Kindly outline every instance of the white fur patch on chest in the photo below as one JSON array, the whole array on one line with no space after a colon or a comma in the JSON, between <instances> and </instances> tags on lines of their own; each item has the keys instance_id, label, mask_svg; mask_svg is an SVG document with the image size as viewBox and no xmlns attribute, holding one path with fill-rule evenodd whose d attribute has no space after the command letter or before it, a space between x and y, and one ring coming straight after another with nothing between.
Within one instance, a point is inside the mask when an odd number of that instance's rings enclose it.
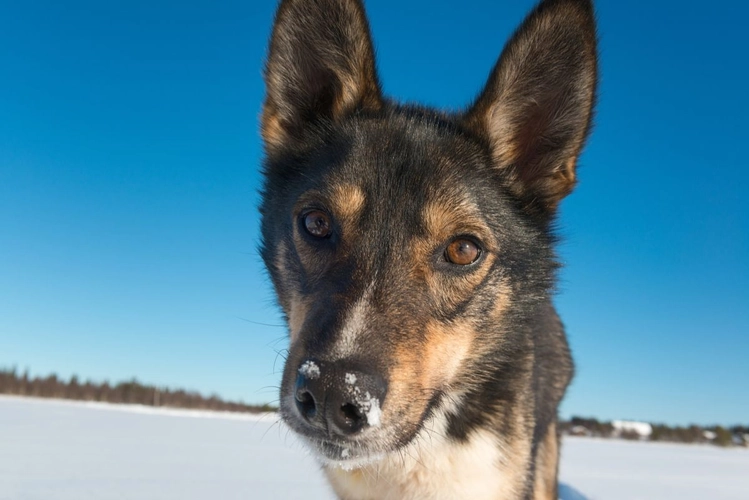
<instances>
[{"instance_id":1,"label":"white fur patch on chest","mask_svg":"<svg viewBox=\"0 0 749 500\"><path fill-rule=\"evenodd\" d=\"M445 438L443 433L432 433L430 429L424 429L412 444L399 452L387 456L376 463L348 471L334 467L326 468L326 472L339 498L350 500L417 500L450 500L465 498L476 500L486 499L513 498L512 482L504 479L501 470L502 453L496 435L484 430L475 431L466 442L456 442Z\"/></svg>"}]
</instances>

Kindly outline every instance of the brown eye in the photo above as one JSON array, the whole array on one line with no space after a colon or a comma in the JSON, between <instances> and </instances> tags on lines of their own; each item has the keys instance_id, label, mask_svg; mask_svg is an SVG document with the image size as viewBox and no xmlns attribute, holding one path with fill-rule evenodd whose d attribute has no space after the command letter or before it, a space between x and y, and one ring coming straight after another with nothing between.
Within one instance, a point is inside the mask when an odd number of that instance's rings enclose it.
<instances>
[{"instance_id":1,"label":"brown eye","mask_svg":"<svg viewBox=\"0 0 749 500\"><path fill-rule=\"evenodd\" d=\"M458 238L450 243L447 247L445 253L445 258L450 262L457 265L468 265L474 263L480 256L481 252L476 243L468 239L462 238Z\"/></svg>"},{"instance_id":2,"label":"brown eye","mask_svg":"<svg viewBox=\"0 0 749 500\"><path fill-rule=\"evenodd\" d=\"M303 225L307 232L311 235L318 238L325 238L330 236L332 232L330 219L328 215L319 210L313 210L306 213L303 218Z\"/></svg>"}]
</instances>

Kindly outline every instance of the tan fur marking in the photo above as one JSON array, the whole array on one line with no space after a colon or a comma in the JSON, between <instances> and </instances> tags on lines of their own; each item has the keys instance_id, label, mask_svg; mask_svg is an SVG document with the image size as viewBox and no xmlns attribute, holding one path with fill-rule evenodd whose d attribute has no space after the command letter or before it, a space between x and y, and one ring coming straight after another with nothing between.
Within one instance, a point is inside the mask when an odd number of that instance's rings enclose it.
<instances>
[{"instance_id":1,"label":"tan fur marking","mask_svg":"<svg viewBox=\"0 0 749 500\"><path fill-rule=\"evenodd\" d=\"M491 268L491 264L495 257L493 254L489 254L480 267L473 272L461 277L446 277L439 273L434 271L431 266L421 270L420 274L425 278L428 285L438 304L447 308L451 308L465 299L472 293L474 288L482 282Z\"/></svg>"},{"instance_id":2,"label":"tan fur marking","mask_svg":"<svg viewBox=\"0 0 749 500\"><path fill-rule=\"evenodd\" d=\"M272 105L266 101L261 118L261 136L268 147L275 148L280 148L286 139L286 134L277 113Z\"/></svg>"},{"instance_id":3,"label":"tan fur marking","mask_svg":"<svg viewBox=\"0 0 749 500\"><path fill-rule=\"evenodd\" d=\"M547 433L543 441L541 442L537 453L534 492L534 500L556 500L557 496L557 477L559 453L559 447L558 438L556 430L556 423L552 423L548 428Z\"/></svg>"},{"instance_id":4,"label":"tan fur marking","mask_svg":"<svg viewBox=\"0 0 749 500\"><path fill-rule=\"evenodd\" d=\"M331 191L330 201L335 215L346 223L353 226L364 206L365 202L365 196L363 191L357 186L350 184L340 184L334 186Z\"/></svg>"},{"instance_id":5,"label":"tan fur marking","mask_svg":"<svg viewBox=\"0 0 749 500\"><path fill-rule=\"evenodd\" d=\"M392 354L393 366L389 373L389 391L383 410L383 422L395 418L402 423L417 422L429 398L438 390L448 393L453 390L453 386L463 364L467 358L475 354L480 355L482 349L477 349L475 341L477 333L468 320L449 324L442 323L436 320L428 320L423 339L419 344L407 343L396 346Z\"/></svg>"},{"instance_id":6,"label":"tan fur marking","mask_svg":"<svg viewBox=\"0 0 749 500\"><path fill-rule=\"evenodd\" d=\"M409 272L411 279L426 281L431 291L441 306L449 308L465 299L475 286L481 283L487 275L496 256L497 248L494 237L478 214L479 210L472 202L456 193L446 193L432 201L426 203L422 213L422 220L427 233L427 237L414 237L410 243L410 253L413 264ZM432 254L437 246L443 244L453 237L462 234L473 235L482 241L486 255L479 268L458 278L446 277L442 273L435 270L432 264Z\"/></svg>"},{"instance_id":7,"label":"tan fur marking","mask_svg":"<svg viewBox=\"0 0 749 500\"><path fill-rule=\"evenodd\" d=\"M504 280L496 290L496 301L492 313L494 318L498 320L501 319L509 308L511 303L511 288Z\"/></svg>"},{"instance_id":8,"label":"tan fur marking","mask_svg":"<svg viewBox=\"0 0 749 500\"><path fill-rule=\"evenodd\" d=\"M434 320L430 320L426 328L426 340L423 353L421 355L422 360L421 375L422 387L432 389L439 389L443 390L449 386L456 376L463 361L469 356L476 334L475 329L466 321L450 325L446 325Z\"/></svg>"},{"instance_id":9,"label":"tan fur marking","mask_svg":"<svg viewBox=\"0 0 749 500\"><path fill-rule=\"evenodd\" d=\"M422 359L419 347L409 343L402 343L395 346L392 353L393 367L389 372L388 394L383 409L383 421L389 421L397 412L402 422L416 422L424 408L426 404L426 400L431 394L428 387L423 385L423 379L413 376L423 370Z\"/></svg>"},{"instance_id":10,"label":"tan fur marking","mask_svg":"<svg viewBox=\"0 0 749 500\"><path fill-rule=\"evenodd\" d=\"M478 215L480 211L474 204L466 199L462 199L455 196L446 195L434 201L426 203L422 212L422 219L428 234L434 241L441 242L458 234L473 234L485 240L488 245L493 243L490 232L483 221Z\"/></svg>"}]
</instances>

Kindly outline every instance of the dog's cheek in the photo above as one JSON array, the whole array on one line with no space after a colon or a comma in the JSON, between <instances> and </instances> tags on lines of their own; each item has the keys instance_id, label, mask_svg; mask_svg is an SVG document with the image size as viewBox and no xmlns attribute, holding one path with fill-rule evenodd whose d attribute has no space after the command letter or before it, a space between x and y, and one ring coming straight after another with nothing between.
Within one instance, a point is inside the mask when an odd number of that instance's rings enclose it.
<instances>
[{"instance_id":1,"label":"dog's cheek","mask_svg":"<svg viewBox=\"0 0 749 500\"><path fill-rule=\"evenodd\" d=\"M295 285L296 280L288 261L288 248L285 242L281 241L277 246L273 261L273 272L279 303L285 314L288 320L288 326L290 338L293 343L298 336L309 310L309 301L299 294Z\"/></svg>"},{"instance_id":2,"label":"dog's cheek","mask_svg":"<svg viewBox=\"0 0 749 500\"><path fill-rule=\"evenodd\" d=\"M408 429L417 425L431 397L430 391L423 384L422 376L423 362L421 355L422 347L414 343L401 343L395 347L392 356L392 363L388 371L389 387L384 410L384 421L400 429Z\"/></svg>"},{"instance_id":3,"label":"dog's cheek","mask_svg":"<svg viewBox=\"0 0 749 500\"><path fill-rule=\"evenodd\" d=\"M494 253L490 253L479 263L477 268L463 274L450 274L436 268L433 261L433 252L434 244L431 239L421 238L413 238L409 247L412 258L406 275L411 281L425 283L430 299L436 313L443 317L451 316L458 309L473 301L473 297L482 286L489 280L491 272L497 258ZM447 324L445 328L453 328Z\"/></svg>"},{"instance_id":4,"label":"dog's cheek","mask_svg":"<svg viewBox=\"0 0 749 500\"><path fill-rule=\"evenodd\" d=\"M389 392L386 400L385 413L386 420L398 418L399 422L392 422L403 429L412 428L418 424L431 400L439 393L449 392L471 354L475 343L476 331L468 321L460 321L447 324L427 319L424 333L408 342L399 343L392 353L392 362L389 372Z\"/></svg>"},{"instance_id":5,"label":"dog's cheek","mask_svg":"<svg viewBox=\"0 0 749 500\"><path fill-rule=\"evenodd\" d=\"M450 388L473 349L476 337L476 330L470 321L462 320L446 323L430 320L426 328L426 341L424 347L423 355L421 384L425 389L433 391L446 391Z\"/></svg>"}]
</instances>

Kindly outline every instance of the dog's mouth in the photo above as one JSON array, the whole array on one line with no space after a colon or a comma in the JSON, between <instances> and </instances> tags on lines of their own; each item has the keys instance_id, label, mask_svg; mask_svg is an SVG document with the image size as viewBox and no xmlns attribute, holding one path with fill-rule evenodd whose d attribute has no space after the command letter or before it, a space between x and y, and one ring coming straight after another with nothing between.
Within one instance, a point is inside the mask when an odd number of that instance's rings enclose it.
<instances>
[{"instance_id":1,"label":"dog's mouth","mask_svg":"<svg viewBox=\"0 0 749 500\"><path fill-rule=\"evenodd\" d=\"M367 465L378 461L387 455L388 451L377 451L364 443L358 442L338 442L322 439L318 439L305 437L305 440L308 444L317 454L319 460L326 466L340 468L346 470L351 470L363 467Z\"/></svg>"},{"instance_id":2,"label":"dog's mouth","mask_svg":"<svg viewBox=\"0 0 749 500\"><path fill-rule=\"evenodd\" d=\"M423 426L419 424L413 426L411 430L404 434L393 433L387 432L383 434L374 435L356 440L340 441L328 438L312 437L303 432L296 430L308 447L325 467L338 468L348 471L361 468L378 462L386 457L403 452L417 437Z\"/></svg>"}]
</instances>

